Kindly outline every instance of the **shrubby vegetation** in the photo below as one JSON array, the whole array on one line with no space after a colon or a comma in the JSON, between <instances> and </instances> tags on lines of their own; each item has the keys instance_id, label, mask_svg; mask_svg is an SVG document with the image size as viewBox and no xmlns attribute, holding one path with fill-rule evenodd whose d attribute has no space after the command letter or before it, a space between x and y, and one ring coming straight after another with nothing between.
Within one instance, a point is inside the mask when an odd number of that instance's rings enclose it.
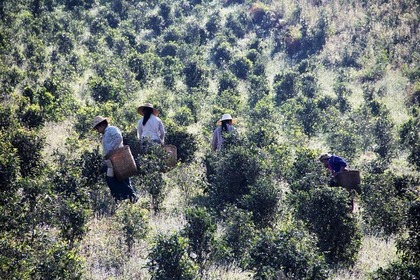
<instances>
[{"instance_id":1,"label":"shrubby vegetation","mask_svg":"<svg viewBox=\"0 0 420 280\"><path fill-rule=\"evenodd\" d=\"M0 2L0 103L0 279L83 279L99 273L98 278L185 279L219 279L223 273L238 270L255 279L328 279L340 268L351 272L358 264L364 236L396 240L398 255L390 264L381 264L377 271L358 270L358 277L377 279L414 279L420 277L419 243L420 97L418 4L415 0L395 1L307 2L230 0L222 1L180 0L131 1L127 0L44 0L28 1L11 0ZM142 199L135 204L113 202L99 168L102 160L98 135L92 133L90 123L95 115L106 116L123 131L124 143L131 147L139 172L130 179ZM175 166L168 168L165 150L159 147L141 154L135 128L139 116L135 110L142 102L152 102L159 110L167 131L166 143L177 146L178 159ZM358 213L349 212L349 193L344 189L327 187L328 175L317 159L325 151L340 155L362 173L362 193L356 197ZM217 121L223 113L232 114L238 121L235 132L225 136L221 152L211 152L209 143ZM115 242L91 239L89 233L101 224L109 225L109 241L116 234ZM110 246L100 257L93 248Z\"/></svg>"}]
</instances>

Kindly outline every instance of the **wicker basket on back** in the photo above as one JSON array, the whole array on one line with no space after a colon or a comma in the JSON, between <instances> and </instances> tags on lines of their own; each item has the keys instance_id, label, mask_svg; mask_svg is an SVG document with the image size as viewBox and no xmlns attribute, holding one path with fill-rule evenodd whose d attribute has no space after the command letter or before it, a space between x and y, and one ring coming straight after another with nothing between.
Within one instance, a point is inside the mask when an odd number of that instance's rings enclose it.
<instances>
[{"instance_id":1,"label":"wicker basket on back","mask_svg":"<svg viewBox=\"0 0 420 280\"><path fill-rule=\"evenodd\" d=\"M163 148L168 152L168 156L166 159L166 165L169 167L174 167L177 163L177 147L173 145L169 144L165 144L167 145L163 145Z\"/></svg>"},{"instance_id":2,"label":"wicker basket on back","mask_svg":"<svg viewBox=\"0 0 420 280\"><path fill-rule=\"evenodd\" d=\"M124 145L124 146L113 151L111 153L107 158L111 160L113 167L114 173L114 177L118 180L123 180L132 176L136 174L137 168L132 154L129 145Z\"/></svg>"},{"instance_id":3,"label":"wicker basket on back","mask_svg":"<svg viewBox=\"0 0 420 280\"><path fill-rule=\"evenodd\" d=\"M341 172L337 173L337 174L334 178L338 184L338 185L343 187L347 189L348 190L356 190L356 192L360 194L361 192L361 188L360 186L361 182L360 171L356 170L349 170L347 171Z\"/></svg>"}]
</instances>

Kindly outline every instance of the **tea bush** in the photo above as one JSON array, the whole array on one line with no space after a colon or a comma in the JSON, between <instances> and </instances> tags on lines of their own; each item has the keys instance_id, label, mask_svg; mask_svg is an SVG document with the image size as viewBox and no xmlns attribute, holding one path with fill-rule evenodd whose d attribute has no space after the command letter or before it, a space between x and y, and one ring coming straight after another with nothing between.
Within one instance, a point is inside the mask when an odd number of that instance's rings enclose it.
<instances>
[{"instance_id":1,"label":"tea bush","mask_svg":"<svg viewBox=\"0 0 420 280\"><path fill-rule=\"evenodd\" d=\"M164 141L168 144L171 144L177 147L177 152L179 162L188 163L193 161L195 153L198 149L198 142L195 135L186 131L182 127L176 126L170 123L168 123L166 127L167 131L166 140Z\"/></svg>"},{"instance_id":2,"label":"tea bush","mask_svg":"<svg viewBox=\"0 0 420 280\"><path fill-rule=\"evenodd\" d=\"M413 166L419 171L420 169L420 137L418 133L418 128L420 124L420 117L417 115L420 114L416 112L417 116L410 119L402 125L399 131L400 142L404 148L408 149L409 153L408 158Z\"/></svg>"},{"instance_id":3,"label":"tea bush","mask_svg":"<svg viewBox=\"0 0 420 280\"><path fill-rule=\"evenodd\" d=\"M143 189L147 191L150 196L151 205L154 212L156 213L162 210L162 203L165 197L166 193L166 186L165 182L163 178L163 174L168 168L165 161L167 154L165 150L159 146L154 145L145 152L141 153L137 159L138 167L139 180Z\"/></svg>"},{"instance_id":4,"label":"tea bush","mask_svg":"<svg viewBox=\"0 0 420 280\"><path fill-rule=\"evenodd\" d=\"M361 231L355 218L349 214L349 195L346 190L339 188L333 188L325 187L323 188L315 188L308 191L301 191L291 196L291 206L295 204L296 210L296 217L304 221L310 231L316 234L318 238L317 244L320 250L325 257L326 262L330 264L344 266L350 266L354 264L361 245Z\"/></svg>"},{"instance_id":5,"label":"tea bush","mask_svg":"<svg viewBox=\"0 0 420 280\"><path fill-rule=\"evenodd\" d=\"M131 253L133 248L134 244L140 240L145 238L149 230L149 221L148 212L146 209L139 207L140 203L134 204L123 203L116 211L116 217L118 222L121 227L121 231L125 239L125 243L127 246L129 255Z\"/></svg>"},{"instance_id":6,"label":"tea bush","mask_svg":"<svg viewBox=\"0 0 420 280\"><path fill-rule=\"evenodd\" d=\"M281 196L281 192L279 186L273 181L266 178L262 178L249 187L249 193L244 195L240 202L241 208L246 210L253 214L253 221L255 225L259 228L264 228L273 225L275 221L278 214L278 210Z\"/></svg>"},{"instance_id":7,"label":"tea bush","mask_svg":"<svg viewBox=\"0 0 420 280\"><path fill-rule=\"evenodd\" d=\"M183 231L183 235L185 235L188 239L189 246L188 249L191 257L193 258L200 268L200 274L202 274L208 263L211 259L214 250L216 234L216 224L215 219L212 215L209 209L202 207L195 207L186 209L186 217L187 223Z\"/></svg>"},{"instance_id":8,"label":"tea bush","mask_svg":"<svg viewBox=\"0 0 420 280\"><path fill-rule=\"evenodd\" d=\"M386 235L397 234L403 229L404 222L404 218L407 214L407 210L412 199L412 189L415 184L415 181L407 180L402 182L400 178L391 172L387 172L383 174L369 174L364 177L364 181L362 186L363 192L362 200L363 205L366 210L364 213L364 219L369 230L375 232L382 232Z\"/></svg>"},{"instance_id":9,"label":"tea bush","mask_svg":"<svg viewBox=\"0 0 420 280\"><path fill-rule=\"evenodd\" d=\"M217 244L216 249L216 262L225 265L234 262L238 263L241 267L246 268L250 261L250 250L253 246L257 230L257 229L253 222L252 213L229 204L221 214L222 221L221 223L224 229L224 234L216 240Z\"/></svg>"},{"instance_id":10,"label":"tea bush","mask_svg":"<svg viewBox=\"0 0 420 280\"><path fill-rule=\"evenodd\" d=\"M262 168L258 155L258 151L254 148L248 148L239 146L227 148L225 143L226 148L221 151L217 158L209 158L207 172L206 176L209 183L208 190L208 194L210 199L216 208L221 208L231 203L237 204L241 200L243 196L250 193L250 186L256 183L259 175L262 174ZM235 165L231 164L235 161Z\"/></svg>"},{"instance_id":11,"label":"tea bush","mask_svg":"<svg viewBox=\"0 0 420 280\"><path fill-rule=\"evenodd\" d=\"M148 256L149 260L147 265L151 274L153 279L169 280L170 279L198 279L198 267L188 256L187 252L188 244L188 239L183 237L178 233L174 233L166 236L166 235L161 234L155 237L153 246Z\"/></svg>"},{"instance_id":12,"label":"tea bush","mask_svg":"<svg viewBox=\"0 0 420 280\"><path fill-rule=\"evenodd\" d=\"M250 254L252 260L249 267L255 272L254 279L327 279L326 265L322 256L317 252L316 245L316 239L305 230L297 225L292 226L290 225L284 228L278 229L266 229L258 234L255 244L252 248Z\"/></svg>"},{"instance_id":13,"label":"tea bush","mask_svg":"<svg viewBox=\"0 0 420 280\"><path fill-rule=\"evenodd\" d=\"M414 201L409 208L406 223L408 231L407 236L401 236L397 242L397 246L398 250L401 254L399 260L393 262L388 267L382 268L382 267L372 273L372 279L376 280L399 279L417 279L420 275L420 260L419 256L420 248L420 228L419 224L420 216L420 205L419 201Z\"/></svg>"}]
</instances>

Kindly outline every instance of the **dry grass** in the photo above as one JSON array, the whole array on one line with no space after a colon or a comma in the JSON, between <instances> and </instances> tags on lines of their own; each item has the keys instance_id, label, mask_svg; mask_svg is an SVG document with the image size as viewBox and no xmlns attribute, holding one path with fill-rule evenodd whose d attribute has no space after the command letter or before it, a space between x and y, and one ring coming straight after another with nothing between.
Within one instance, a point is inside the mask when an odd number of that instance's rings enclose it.
<instances>
[{"instance_id":1,"label":"dry grass","mask_svg":"<svg viewBox=\"0 0 420 280\"><path fill-rule=\"evenodd\" d=\"M358 260L353 268L348 270L340 270L336 271L331 279L336 280L353 280L366 279L368 278L368 274L376 270L381 267L384 267L388 264L393 261L397 258L395 243L395 239L386 240L373 236L364 236L362 240L362 246L358 256Z\"/></svg>"}]
</instances>

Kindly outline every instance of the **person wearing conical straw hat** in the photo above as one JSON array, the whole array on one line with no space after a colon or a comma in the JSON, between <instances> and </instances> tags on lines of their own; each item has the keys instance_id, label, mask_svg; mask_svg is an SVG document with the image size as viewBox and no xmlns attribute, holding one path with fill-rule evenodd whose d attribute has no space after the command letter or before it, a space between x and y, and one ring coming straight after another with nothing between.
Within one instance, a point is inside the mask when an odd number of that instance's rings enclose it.
<instances>
[{"instance_id":1,"label":"person wearing conical straw hat","mask_svg":"<svg viewBox=\"0 0 420 280\"><path fill-rule=\"evenodd\" d=\"M212 151L218 151L222 148L223 140L223 135L224 133L233 131L235 129L233 125L237 121L229 114L223 114L221 118L217 121L218 127L214 130L211 145Z\"/></svg>"},{"instance_id":2,"label":"person wearing conical straw hat","mask_svg":"<svg viewBox=\"0 0 420 280\"><path fill-rule=\"evenodd\" d=\"M106 158L110 153L116 149L123 147L123 138L120 129L114 126L109 126L109 118L105 118L101 116L96 116L92 123L92 129L102 134L102 147L105 160L103 166L103 172L107 171L106 180L107 184L110 189L111 194L114 198L116 202L120 200L129 199L133 203L137 201L138 197L131 184L130 178L125 179L120 181L115 178L112 173L112 163Z\"/></svg>"},{"instance_id":3,"label":"person wearing conical straw hat","mask_svg":"<svg viewBox=\"0 0 420 280\"><path fill-rule=\"evenodd\" d=\"M146 152L148 148L152 145L164 145L165 131L163 123L158 116L159 112L151 103L147 103L137 108L137 112L142 116L137 124L137 136L141 144L142 148L142 152Z\"/></svg>"}]
</instances>

